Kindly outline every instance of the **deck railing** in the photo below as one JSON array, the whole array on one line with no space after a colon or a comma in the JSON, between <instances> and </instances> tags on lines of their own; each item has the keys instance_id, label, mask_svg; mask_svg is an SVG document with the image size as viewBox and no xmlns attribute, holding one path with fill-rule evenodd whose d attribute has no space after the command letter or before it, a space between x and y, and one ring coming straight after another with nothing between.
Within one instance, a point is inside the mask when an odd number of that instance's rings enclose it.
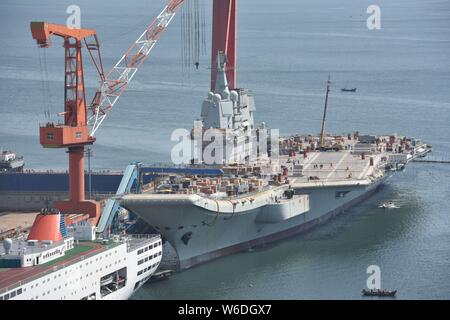
<instances>
[{"instance_id":1,"label":"deck railing","mask_svg":"<svg viewBox=\"0 0 450 320\"><path fill-rule=\"evenodd\" d=\"M143 243L149 243L153 241L161 239L161 236L157 234L132 234L130 235L126 235L130 238L127 241L127 252L130 252L135 250L140 247L142 247Z\"/></svg>"}]
</instances>

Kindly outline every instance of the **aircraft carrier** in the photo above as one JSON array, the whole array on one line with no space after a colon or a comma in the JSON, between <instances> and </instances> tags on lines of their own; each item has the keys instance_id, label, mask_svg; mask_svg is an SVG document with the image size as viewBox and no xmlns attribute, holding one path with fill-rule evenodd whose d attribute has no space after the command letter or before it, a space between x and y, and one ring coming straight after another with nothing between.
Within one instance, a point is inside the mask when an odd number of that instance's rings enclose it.
<instances>
[{"instance_id":1,"label":"aircraft carrier","mask_svg":"<svg viewBox=\"0 0 450 320\"><path fill-rule=\"evenodd\" d=\"M358 132L342 135L326 135L323 129L320 135L296 135L269 139L272 144L265 151L258 148L256 157L252 160L238 152L238 157L219 157L222 163L213 167L220 169L220 174L205 176L190 174L160 174L145 192L138 194L126 194L120 197L120 205L139 216L165 238L175 248L179 262L178 269L185 269L216 258L288 237L317 225L359 203L376 191L395 173L403 170L408 162L431 151L431 147L419 140L395 134L385 135L362 135ZM210 92L202 105L201 118L192 129L192 137L209 129L231 132L232 141L242 138L247 141L252 132L270 132L265 125L254 125L253 116L256 110L253 97L248 90L229 90L226 72L226 61L219 53L215 92ZM201 164L198 156L194 156L191 167L195 168ZM205 152L207 146L200 144L200 152Z\"/></svg>"}]
</instances>

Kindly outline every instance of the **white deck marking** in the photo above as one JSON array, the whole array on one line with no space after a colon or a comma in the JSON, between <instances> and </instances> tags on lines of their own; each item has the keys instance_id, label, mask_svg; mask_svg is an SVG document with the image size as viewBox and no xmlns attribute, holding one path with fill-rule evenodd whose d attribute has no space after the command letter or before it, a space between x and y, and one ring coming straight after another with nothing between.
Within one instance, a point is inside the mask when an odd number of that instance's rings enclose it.
<instances>
[{"instance_id":1,"label":"white deck marking","mask_svg":"<svg viewBox=\"0 0 450 320\"><path fill-rule=\"evenodd\" d=\"M361 173L358 177L358 179L361 179L367 172L370 166L369 167L369 163L367 163L364 168L363 168Z\"/></svg>"},{"instance_id":2,"label":"white deck marking","mask_svg":"<svg viewBox=\"0 0 450 320\"><path fill-rule=\"evenodd\" d=\"M319 152L315 152L313 157L309 158L309 162L308 160L307 163L304 167L303 170L306 170L311 164L320 154Z\"/></svg>"},{"instance_id":3,"label":"white deck marking","mask_svg":"<svg viewBox=\"0 0 450 320\"><path fill-rule=\"evenodd\" d=\"M370 167L370 162L367 162L361 174L358 178L358 179L362 179L360 178L364 175L367 175L369 170L371 166ZM378 156L373 155L375 156L373 156L374 160L374 166L372 166L372 170L373 172L373 168L378 164Z\"/></svg>"},{"instance_id":4,"label":"white deck marking","mask_svg":"<svg viewBox=\"0 0 450 320\"><path fill-rule=\"evenodd\" d=\"M333 168L331 172L326 176L326 180L336 171L341 164L350 154L351 153L346 153L338 162Z\"/></svg>"}]
</instances>

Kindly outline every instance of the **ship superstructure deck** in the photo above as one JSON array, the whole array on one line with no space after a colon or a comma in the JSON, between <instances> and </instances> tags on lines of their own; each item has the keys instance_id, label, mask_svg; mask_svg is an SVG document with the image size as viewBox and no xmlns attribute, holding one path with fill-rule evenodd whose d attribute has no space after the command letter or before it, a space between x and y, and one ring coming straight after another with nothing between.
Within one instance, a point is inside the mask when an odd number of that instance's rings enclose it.
<instances>
[{"instance_id":1,"label":"ship superstructure deck","mask_svg":"<svg viewBox=\"0 0 450 320\"><path fill-rule=\"evenodd\" d=\"M422 143L411 146L403 147L407 139L403 137L385 136L373 137L373 141L378 140L378 142L361 144L359 140L340 136L338 145L335 140L329 143L340 146L341 150L337 150L330 148L323 150L317 149L313 151L307 151L303 150L300 154L290 151L290 155L284 155L280 156L280 166L288 168L288 173L290 182L299 187L342 185L359 185L369 184L383 176L386 171L392 171L401 170L409 161L421 157L432 150L427 145ZM311 137L308 139L313 140L318 138Z\"/></svg>"},{"instance_id":2,"label":"ship superstructure deck","mask_svg":"<svg viewBox=\"0 0 450 320\"><path fill-rule=\"evenodd\" d=\"M156 270L162 258L162 242L159 235L129 235L125 236L113 236L110 240L102 239L91 241L77 241L71 249L65 251L63 255L48 262L27 267L12 267L0 268L0 300L19 299L29 299L33 300L42 299L125 299L146 282ZM16 256L30 255L41 252L47 256L53 245L38 243L28 250L23 250L27 245L27 241L17 240L10 250ZM7 258L8 254L0 250L0 258Z\"/></svg>"},{"instance_id":3,"label":"ship superstructure deck","mask_svg":"<svg viewBox=\"0 0 450 320\"><path fill-rule=\"evenodd\" d=\"M69 265L83 260L83 259L100 253L117 244L116 243L108 244L103 244L100 242L93 242L83 241L72 249L68 251L62 259L58 259L42 265L33 266L21 268L0 268L0 295L5 292L10 290L22 284L44 276Z\"/></svg>"}]
</instances>

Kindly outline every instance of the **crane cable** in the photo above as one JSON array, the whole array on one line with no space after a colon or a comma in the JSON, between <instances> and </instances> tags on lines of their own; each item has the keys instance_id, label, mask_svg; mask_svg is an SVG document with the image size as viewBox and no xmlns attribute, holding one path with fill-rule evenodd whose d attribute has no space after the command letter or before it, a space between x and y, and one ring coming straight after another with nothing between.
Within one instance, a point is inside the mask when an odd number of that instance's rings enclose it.
<instances>
[{"instance_id":1,"label":"crane cable","mask_svg":"<svg viewBox=\"0 0 450 320\"><path fill-rule=\"evenodd\" d=\"M52 122L53 120L53 113L49 112L51 111L52 99L50 86L49 81L49 76L47 63L47 59L46 50L43 50L43 55L44 59L43 62L44 71L45 83L46 89L45 87L46 93L46 94L48 97L47 102L48 100L48 116Z\"/></svg>"},{"instance_id":2,"label":"crane cable","mask_svg":"<svg viewBox=\"0 0 450 320\"><path fill-rule=\"evenodd\" d=\"M41 50L38 46L37 48L39 60L39 68L41 87L42 100L43 105L42 106L44 114L45 121L50 121L50 113L48 97L47 90L46 79L44 69L44 64L43 57L41 54Z\"/></svg>"},{"instance_id":3,"label":"crane cable","mask_svg":"<svg viewBox=\"0 0 450 320\"><path fill-rule=\"evenodd\" d=\"M185 5L181 10L181 45L182 71L189 76L188 72L193 65L198 70L200 63L200 58L206 54L206 34L205 29L206 29L205 6L204 0L187 0Z\"/></svg>"}]
</instances>

